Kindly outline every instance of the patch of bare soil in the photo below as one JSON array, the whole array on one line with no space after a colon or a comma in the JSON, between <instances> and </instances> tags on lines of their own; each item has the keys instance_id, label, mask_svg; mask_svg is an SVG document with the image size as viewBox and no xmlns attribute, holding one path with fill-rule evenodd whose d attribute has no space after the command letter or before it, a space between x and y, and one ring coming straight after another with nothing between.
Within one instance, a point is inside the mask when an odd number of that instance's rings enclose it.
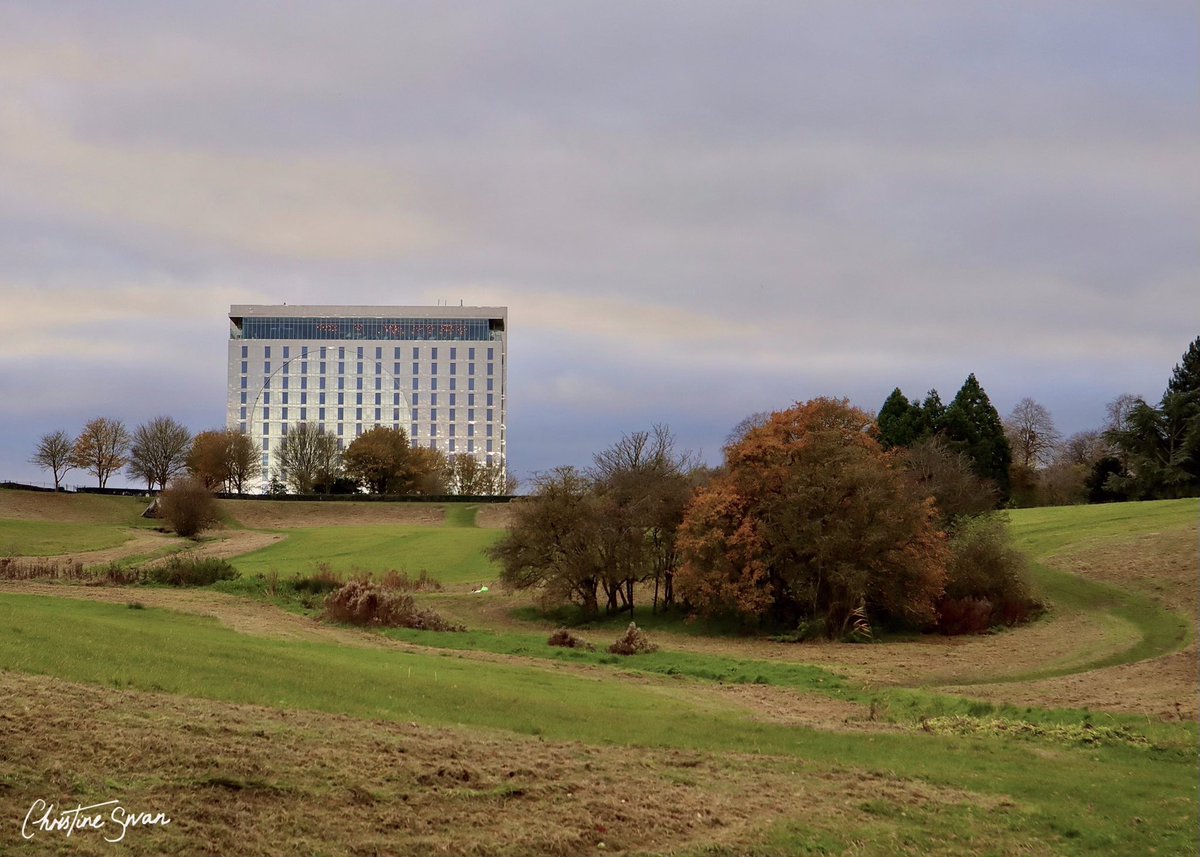
<instances>
[{"instance_id":1,"label":"patch of bare soil","mask_svg":"<svg viewBox=\"0 0 1200 857\"><path fill-rule=\"evenodd\" d=\"M248 529L286 529L316 527L383 525L390 524L438 526L444 522L444 510L438 505L422 503L391 502L230 500L218 500L223 515Z\"/></svg>"},{"instance_id":2,"label":"patch of bare soil","mask_svg":"<svg viewBox=\"0 0 1200 857\"><path fill-rule=\"evenodd\" d=\"M284 540L287 536L283 534L238 530L224 531L216 538L186 549L175 555L195 559L209 558L227 559L255 551ZM144 564L149 567L167 562L169 558L162 558Z\"/></svg>"},{"instance_id":3,"label":"patch of bare soil","mask_svg":"<svg viewBox=\"0 0 1200 857\"><path fill-rule=\"evenodd\" d=\"M1086 708L1090 710L1139 715L1166 720L1197 721L1200 717L1200 672L1197 667L1200 649L1194 644L1185 650L1151 660L1038 681L941 688L971 698L1015 705L1066 708Z\"/></svg>"},{"instance_id":4,"label":"patch of bare soil","mask_svg":"<svg viewBox=\"0 0 1200 857\"><path fill-rule=\"evenodd\" d=\"M481 528L502 529L507 529L512 520L513 504L509 503L490 503L480 504L476 517L476 525Z\"/></svg>"},{"instance_id":5,"label":"patch of bare soil","mask_svg":"<svg viewBox=\"0 0 1200 857\"><path fill-rule=\"evenodd\" d=\"M81 562L86 567L102 565L136 556L140 556L179 546L182 542L177 536L157 531L140 528L131 528L127 531L128 539L120 545L100 550L80 552L59 555L43 558L48 561L63 562Z\"/></svg>"},{"instance_id":6,"label":"patch of bare soil","mask_svg":"<svg viewBox=\"0 0 1200 857\"><path fill-rule=\"evenodd\" d=\"M353 854L362 855L592 855L635 850L646 855L709 846L735 853L756 840L760 831L785 816L803 814L806 823L842 833L880 822L865 809L887 802L915 813L938 812L948 805L973 803L1002 814L1012 803L880 774L815 768L795 759L549 742L512 734L372 721L299 710L279 710L75 684L51 678L2 672L0 676L0 816L6 820L5 845L13 854L154 855L170 853L205 855ZM169 825L130 828L119 847L102 841L101 831L39 832L23 841L14 828L39 798L66 808L116 799L129 811L166 814Z\"/></svg>"},{"instance_id":7,"label":"patch of bare soil","mask_svg":"<svg viewBox=\"0 0 1200 857\"><path fill-rule=\"evenodd\" d=\"M1200 608L1200 545L1195 527L1185 529L1144 535L1130 540L1063 554L1053 558L1050 563L1053 567L1088 579L1100 581L1135 591L1152 599L1166 609L1187 614L1197 621Z\"/></svg>"}]
</instances>

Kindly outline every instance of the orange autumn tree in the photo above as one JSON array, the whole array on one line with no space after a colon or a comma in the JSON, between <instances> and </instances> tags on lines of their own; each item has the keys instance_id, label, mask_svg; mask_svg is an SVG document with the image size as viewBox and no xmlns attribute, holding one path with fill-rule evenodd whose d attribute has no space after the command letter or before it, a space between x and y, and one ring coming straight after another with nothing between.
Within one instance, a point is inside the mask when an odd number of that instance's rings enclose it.
<instances>
[{"instance_id":1,"label":"orange autumn tree","mask_svg":"<svg viewBox=\"0 0 1200 857\"><path fill-rule=\"evenodd\" d=\"M831 636L846 634L855 618L885 619L923 627L936 621L935 605L945 586L948 551L944 534L937 527L933 503L906 476L898 460L880 447L873 418L844 400L821 398L778 412L725 448L726 470L696 494L680 527L679 544L684 559L677 588L694 610L706 615L735 614L750 622L795 625L803 621Z\"/></svg>"}]
</instances>

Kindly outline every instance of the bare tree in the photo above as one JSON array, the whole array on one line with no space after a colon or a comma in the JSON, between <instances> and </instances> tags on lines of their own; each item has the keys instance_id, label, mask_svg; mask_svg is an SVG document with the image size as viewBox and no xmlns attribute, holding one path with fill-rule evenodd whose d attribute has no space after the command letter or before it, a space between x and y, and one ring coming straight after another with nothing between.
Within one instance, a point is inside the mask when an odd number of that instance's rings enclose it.
<instances>
[{"instance_id":1,"label":"bare tree","mask_svg":"<svg viewBox=\"0 0 1200 857\"><path fill-rule=\"evenodd\" d=\"M44 469L50 470L53 474L55 490L59 490L61 481L67 472L75 466L72 459L75 442L64 430L58 430L47 434L40 438L34 454L30 462Z\"/></svg>"},{"instance_id":2,"label":"bare tree","mask_svg":"<svg viewBox=\"0 0 1200 857\"><path fill-rule=\"evenodd\" d=\"M1144 404L1142 397L1131 393L1123 393L1108 403L1106 407L1107 416L1103 431L1107 433L1121 432L1128 429L1130 416L1139 405Z\"/></svg>"},{"instance_id":3,"label":"bare tree","mask_svg":"<svg viewBox=\"0 0 1200 857\"><path fill-rule=\"evenodd\" d=\"M157 484L160 489L165 489L168 481L184 471L192 439L190 431L171 417L159 416L134 430L126 474L132 479L140 479L146 481L149 490Z\"/></svg>"},{"instance_id":4,"label":"bare tree","mask_svg":"<svg viewBox=\"0 0 1200 857\"><path fill-rule=\"evenodd\" d=\"M97 477L99 487L104 488L111 474L120 470L126 463L131 438L127 429L121 421L98 417L88 422L76 440L72 454L72 465L86 470Z\"/></svg>"},{"instance_id":5,"label":"bare tree","mask_svg":"<svg viewBox=\"0 0 1200 857\"><path fill-rule=\"evenodd\" d=\"M1061 439L1061 435L1055 427L1051 415L1046 408L1030 398L1026 397L1019 401L1004 422L1004 428L1013 452L1014 461L1026 468L1049 465Z\"/></svg>"},{"instance_id":6,"label":"bare tree","mask_svg":"<svg viewBox=\"0 0 1200 857\"><path fill-rule=\"evenodd\" d=\"M1096 430L1085 430L1073 434L1064 441L1060 449L1059 462L1069 465L1081 465L1091 468L1098 461L1110 453L1112 447L1105 439L1102 433Z\"/></svg>"},{"instance_id":7,"label":"bare tree","mask_svg":"<svg viewBox=\"0 0 1200 857\"><path fill-rule=\"evenodd\" d=\"M261 458L250 437L244 432L234 429L230 429L225 432L225 462L226 486L234 493L241 494L245 492L246 483L259 477L262 472Z\"/></svg>"},{"instance_id":8,"label":"bare tree","mask_svg":"<svg viewBox=\"0 0 1200 857\"><path fill-rule=\"evenodd\" d=\"M498 495L509 493L509 480L506 476L504 466L498 461L490 465L471 454L458 454L447 457L447 482L450 492L454 494L471 496Z\"/></svg>"},{"instance_id":9,"label":"bare tree","mask_svg":"<svg viewBox=\"0 0 1200 857\"><path fill-rule=\"evenodd\" d=\"M342 455L335 436L326 433L321 425L312 423L300 423L291 426L280 442L276 455L276 476L298 494L311 493L315 484L319 482L331 484L340 472Z\"/></svg>"},{"instance_id":10,"label":"bare tree","mask_svg":"<svg viewBox=\"0 0 1200 857\"><path fill-rule=\"evenodd\" d=\"M770 420L772 413L768 411L759 411L745 417L731 429L725 440L724 447L732 446L743 440L749 432L766 424Z\"/></svg>"}]
</instances>

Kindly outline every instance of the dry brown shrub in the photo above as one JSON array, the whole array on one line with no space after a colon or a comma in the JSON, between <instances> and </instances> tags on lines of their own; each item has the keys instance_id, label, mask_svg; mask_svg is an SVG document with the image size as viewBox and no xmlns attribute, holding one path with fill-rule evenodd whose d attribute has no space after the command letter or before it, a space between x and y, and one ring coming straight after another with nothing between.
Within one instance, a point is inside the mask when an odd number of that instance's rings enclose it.
<instances>
[{"instance_id":1,"label":"dry brown shrub","mask_svg":"<svg viewBox=\"0 0 1200 857\"><path fill-rule=\"evenodd\" d=\"M553 646L594 651L595 647L591 644L576 637L564 628L559 628L548 639L548 645Z\"/></svg>"},{"instance_id":2,"label":"dry brown shrub","mask_svg":"<svg viewBox=\"0 0 1200 857\"><path fill-rule=\"evenodd\" d=\"M635 622L631 622L623 635L616 640L608 649L609 653L626 656L644 653L650 653L658 650L658 646L652 643L644 633L637 627Z\"/></svg>"},{"instance_id":3,"label":"dry brown shrub","mask_svg":"<svg viewBox=\"0 0 1200 857\"><path fill-rule=\"evenodd\" d=\"M430 576L427 570L422 569L416 577L410 577L407 572L392 569L386 572L379 581L379 585L385 588L409 592L416 591L423 591L440 592L444 590L443 585L436 579Z\"/></svg>"},{"instance_id":4,"label":"dry brown shrub","mask_svg":"<svg viewBox=\"0 0 1200 857\"><path fill-rule=\"evenodd\" d=\"M445 631L466 631L465 626L449 622L434 612L417 608L410 595L391 589L387 589L365 580L351 580L326 596L323 618L330 621L366 626L385 627L401 627L422 630Z\"/></svg>"}]
</instances>

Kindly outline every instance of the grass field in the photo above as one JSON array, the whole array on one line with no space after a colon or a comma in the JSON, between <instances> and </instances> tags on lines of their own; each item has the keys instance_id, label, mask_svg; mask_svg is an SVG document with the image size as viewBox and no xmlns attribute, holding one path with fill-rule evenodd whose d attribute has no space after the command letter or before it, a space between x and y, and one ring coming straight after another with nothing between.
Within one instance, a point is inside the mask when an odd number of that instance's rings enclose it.
<instances>
[{"instance_id":1,"label":"grass field","mask_svg":"<svg viewBox=\"0 0 1200 857\"><path fill-rule=\"evenodd\" d=\"M173 829L129 831L127 853L670 854L694 855L891 854L1194 854L1197 829L1197 729L1193 716L1146 715L1141 697L1195 699L1195 673L1165 668L1195 650L1196 500L1014 512L1013 525L1051 610L1029 627L968 639L898 639L875 645L786 645L665 618L652 629L662 651L631 659L547 647L544 636L554 626L512 595L472 596L467 587L495 575L478 551L499 533L475 527L473 510L423 511L425 524L373 524L370 510L347 509L348 526L296 526L328 511L260 510L287 536L275 545L233 559L244 574L307 572L320 560L339 570L427 569L451 588L421 599L470 625L467 633L367 632L326 626L258 600L196 590L0 587L0 817L18 818L37 796L72 803L119 797L131 805L166 805L178 821ZM19 841L10 829L0 833L0 849L18 853L103 853L95 839ZM612 638L623 619L579 630L597 643Z\"/></svg>"}]
</instances>

